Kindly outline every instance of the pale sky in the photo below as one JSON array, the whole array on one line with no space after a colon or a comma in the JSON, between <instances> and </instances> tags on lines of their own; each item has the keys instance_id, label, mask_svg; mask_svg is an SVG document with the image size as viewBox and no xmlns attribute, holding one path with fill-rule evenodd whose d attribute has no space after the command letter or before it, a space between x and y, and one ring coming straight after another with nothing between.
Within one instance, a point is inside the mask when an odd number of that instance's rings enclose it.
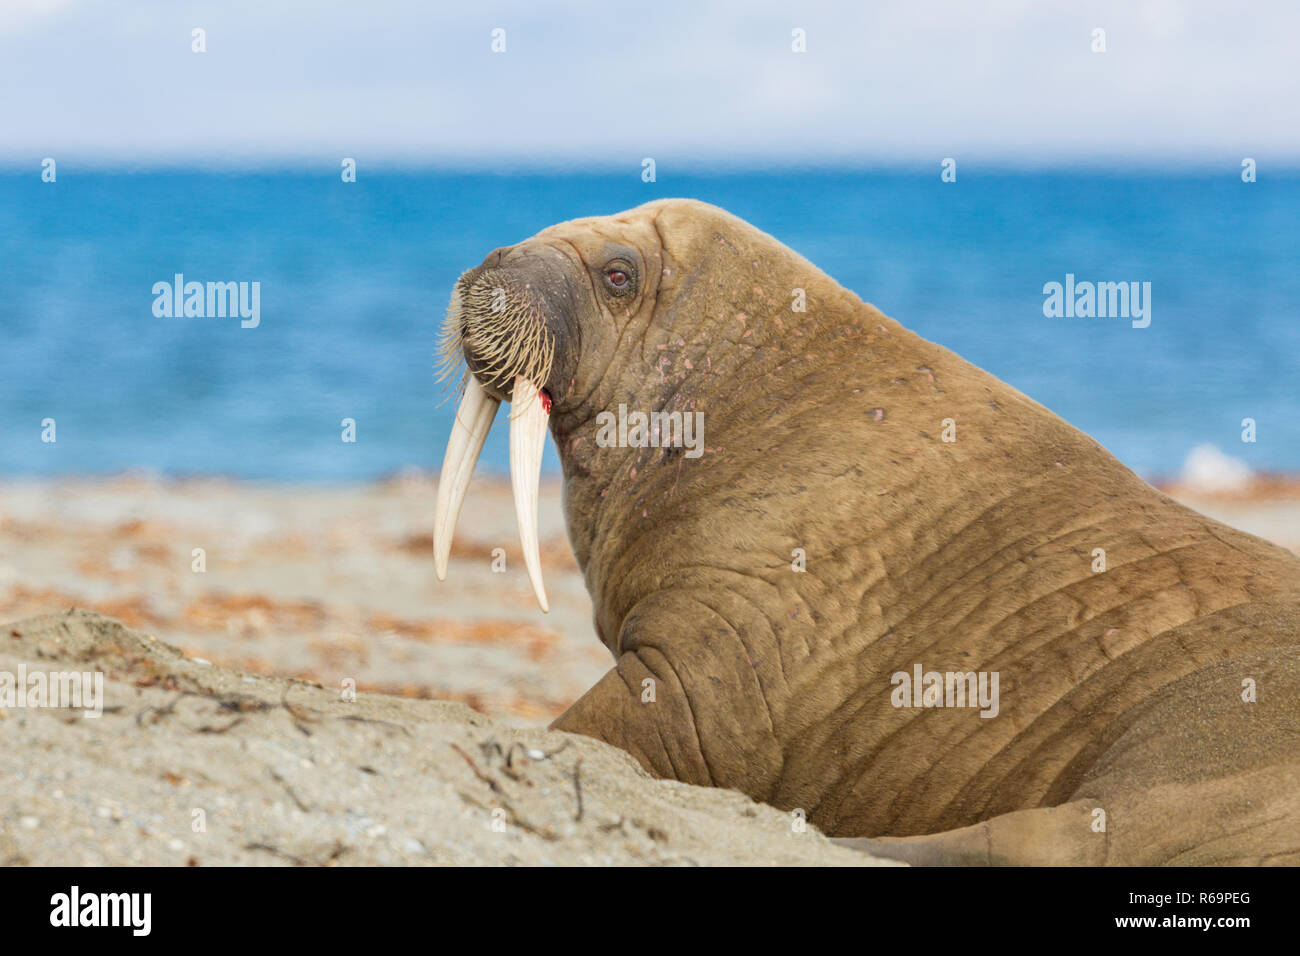
<instances>
[{"instance_id":1,"label":"pale sky","mask_svg":"<svg viewBox=\"0 0 1300 956\"><path fill-rule=\"evenodd\" d=\"M936 162L946 156L1016 165L1082 161L1237 165L1245 155L1270 165L1300 165L1300 2L941 0L862 0L841 3L689 0L512 2L384 0L0 0L0 163L25 165L53 155L62 163L231 164L301 161L471 165L478 168L536 163L599 165L677 162L758 166L773 162L882 163ZM207 53L191 52L193 28L205 28ZM506 53L491 52L493 28L505 29ZM1093 29L1105 29L1106 53L1092 53ZM806 31L806 53L790 50L795 28Z\"/></svg>"}]
</instances>

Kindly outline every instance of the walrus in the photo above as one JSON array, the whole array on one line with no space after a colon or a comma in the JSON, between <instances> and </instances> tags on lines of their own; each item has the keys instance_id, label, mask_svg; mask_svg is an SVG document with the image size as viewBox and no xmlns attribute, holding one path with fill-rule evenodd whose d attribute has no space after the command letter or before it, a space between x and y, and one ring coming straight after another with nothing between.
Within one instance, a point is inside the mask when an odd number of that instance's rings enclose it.
<instances>
[{"instance_id":1,"label":"walrus","mask_svg":"<svg viewBox=\"0 0 1300 956\"><path fill-rule=\"evenodd\" d=\"M510 467L523 555L540 606L546 610L536 531L538 471L547 430L560 453L567 532L594 605L595 628L616 664L551 726L620 746L656 776L735 790L804 818L845 844L914 863L1105 864L1300 863L1300 558L1186 508L1149 486L1088 436L1004 382L902 327L769 235L723 210L692 200L659 200L612 216L575 219L493 252L456 282L443 332L446 368L464 368L464 391L438 487L434 540L437 575L444 579L453 529L475 461L500 402L510 402ZM689 459L667 434L598 442L607 416L639 412L672 433L676 415L702 414L704 453Z\"/></svg>"}]
</instances>

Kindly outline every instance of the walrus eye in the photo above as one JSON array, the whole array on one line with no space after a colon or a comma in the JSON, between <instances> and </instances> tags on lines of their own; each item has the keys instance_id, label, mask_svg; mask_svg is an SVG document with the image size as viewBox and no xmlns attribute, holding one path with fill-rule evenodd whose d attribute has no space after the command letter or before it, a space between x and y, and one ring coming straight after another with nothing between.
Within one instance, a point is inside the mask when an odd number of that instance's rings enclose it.
<instances>
[{"instance_id":1,"label":"walrus eye","mask_svg":"<svg viewBox=\"0 0 1300 956\"><path fill-rule=\"evenodd\" d=\"M610 262L605 268L604 273L607 284L615 294L626 294L634 289L634 273L631 267L620 261Z\"/></svg>"}]
</instances>

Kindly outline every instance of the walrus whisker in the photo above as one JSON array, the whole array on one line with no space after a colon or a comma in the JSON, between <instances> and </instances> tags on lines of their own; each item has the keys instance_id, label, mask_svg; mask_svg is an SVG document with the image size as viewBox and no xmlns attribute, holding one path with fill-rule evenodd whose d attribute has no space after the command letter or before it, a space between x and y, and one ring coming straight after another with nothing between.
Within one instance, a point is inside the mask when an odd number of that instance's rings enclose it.
<instances>
[{"instance_id":1,"label":"walrus whisker","mask_svg":"<svg viewBox=\"0 0 1300 956\"><path fill-rule=\"evenodd\" d=\"M462 394L469 372L462 362L466 355L474 356L480 378L489 383L509 383L521 375L533 382L545 382L549 376L554 358L555 342L535 304L527 300L501 298L505 288L495 273L484 273L468 284L463 276L453 295L438 343L439 362L436 374L437 381L448 383L442 405L454 394Z\"/></svg>"},{"instance_id":2,"label":"walrus whisker","mask_svg":"<svg viewBox=\"0 0 1300 956\"><path fill-rule=\"evenodd\" d=\"M454 294L437 343L438 362L435 368L435 381L443 384L443 396L436 407L440 407L455 395L462 395L468 383L470 373L464 362L464 351L463 319L458 298Z\"/></svg>"}]
</instances>

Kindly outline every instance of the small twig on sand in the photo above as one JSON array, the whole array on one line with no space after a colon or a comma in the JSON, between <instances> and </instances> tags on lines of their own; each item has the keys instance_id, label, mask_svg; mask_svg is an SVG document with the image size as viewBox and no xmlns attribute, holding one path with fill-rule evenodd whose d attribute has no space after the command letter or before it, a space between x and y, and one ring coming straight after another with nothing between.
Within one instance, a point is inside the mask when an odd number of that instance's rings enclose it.
<instances>
[{"instance_id":1,"label":"small twig on sand","mask_svg":"<svg viewBox=\"0 0 1300 956\"><path fill-rule=\"evenodd\" d=\"M503 792L498 782L479 768L471 756L454 742L449 745L459 753L469 766L473 772L479 779L488 784L491 789L497 793Z\"/></svg>"},{"instance_id":2,"label":"small twig on sand","mask_svg":"<svg viewBox=\"0 0 1300 956\"><path fill-rule=\"evenodd\" d=\"M252 843L244 845L246 850L260 850L288 860L299 866L305 866L310 865L309 862L300 857L281 850L273 845L262 843Z\"/></svg>"},{"instance_id":3,"label":"small twig on sand","mask_svg":"<svg viewBox=\"0 0 1300 956\"><path fill-rule=\"evenodd\" d=\"M193 696L192 692L186 691L180 691L167 704L160 708L146 707L136 713L136 724L142 726L145 715L152 713L154 716L150 723L156 723L163 717L175 714L176 705L182 697Z\"/></svg>"},{"instance_id":4,"label":"small twig on sand","mask_svg":"<svg viewBox=\"0 0 1300 956\"><path fill-rule=\"evenodd\" d=\"M580 754L575 764L573 770L573 779L577 805L574 820L579 823L582 820L584 811L582 790L580 776L580 769L583 759Z\"/></svg>"},{"instance_id":5,"label":"small twig on sand","mask_svg":"<svg viewBox=\"0 0 1300 956\"><path fill-rule=\"evenodd\" d=\"M312 731L305 725L314 719L306 708L288 702L288 696L291 685L286 685L283 691L280 704L293 718L297 729L306 736L312 736Z\"/></svg>"},{"instance_id":6,"label":"small twig on sand","mask_svg":"<svg viewBox=\"0 0 1300 956\"><path fill-rule=\"evenodd\" d=\"M287 852L267 843L251 843L244 846L245 850L260 850L290 861L298 866L333 866L344 853L352 849L341 842L336 841L328 856L323 859L314 861L305 859Z\"/></svg>"},{"instance_id":7,"label":"small twig on sand","mask_svg":"<svg viewBox=\"0 0 1300 956\"><path fill-rule=\"evenodd\" d=\"M285 791L292 799L301 811L305 813L310 813L311 809L289 785L285 779L273 769L268 767L270 775Z\"/></svg>"},{"instance_id":8,"label":"small twig on sand","mask_svg":"<svg viewBox=\"0 0 1300 956\"><path fill-rule=\"evenodd\" d=\"M375 718L371 718L350 714L342 716L337 719L385 726L399 730L408 736L411 736L411 730L407 727L399 723Z\"/></svg>"},{"instance_id":9,"label":"small twig on sand","mask_svg":"<svg viewBox=\"0 0 1300 956\"><path fill-rule=\"evenodd\" d=\"M497 807L487 805L468 793L460 792L461 798L470 804L490 812L496 809L503 809L508 813L511 823L521 829L548 841L558 841L559 837L550 826L542 827L533 824L522 818L510 802L504 796L500 796L496 799Z\"/></svg>"},{"instance_id":10,"label":"small twig on sand","mask_svg":"<svg viewBox=\"0 0 1300 956\"><path fill-rule=\"evenodd\" d=\"M235 718L227 724L223 726L205 725L196 728L195 732L200 733L223 734L246 721L243 715Z\"/></svg>"},{"instance_id":11,"label":"small twig on sand","mask_svg":"<svg viewBox=\"0 0 1300 956\"><path fill-rule=\"evenodd\" d=\"M548 751L541 751L542 755L540 759L548 759L562 752L568 748L570 744L570 740L564 740L559 746L552 750Z\"/></svg>"}]
</instances>

